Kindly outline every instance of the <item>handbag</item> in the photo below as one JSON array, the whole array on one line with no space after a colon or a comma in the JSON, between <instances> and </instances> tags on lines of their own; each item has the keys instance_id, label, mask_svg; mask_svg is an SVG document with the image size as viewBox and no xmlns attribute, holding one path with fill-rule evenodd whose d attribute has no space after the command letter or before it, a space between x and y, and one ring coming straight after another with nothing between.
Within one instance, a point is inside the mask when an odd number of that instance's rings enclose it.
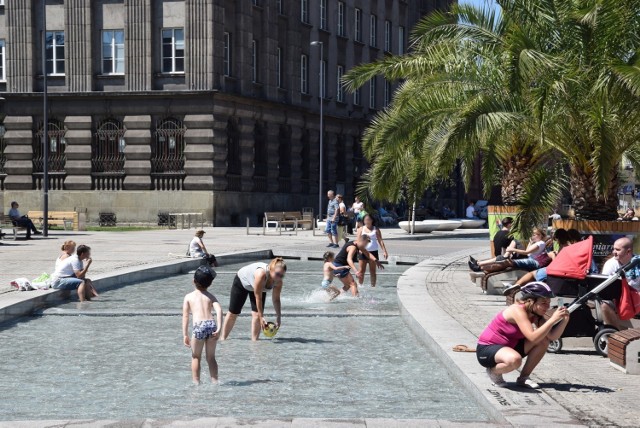
<instances>
[{"instance_id":1,"label":"handbag","mask_svg":"<svg viewBox=\"0 0 640 428\"><path fill-rule=\"evenodd\" d=\"M337 223L340 226L344 226L348 224L349 222L349 217L341 215L339 215Z\"/></svg>"}]
</instances>

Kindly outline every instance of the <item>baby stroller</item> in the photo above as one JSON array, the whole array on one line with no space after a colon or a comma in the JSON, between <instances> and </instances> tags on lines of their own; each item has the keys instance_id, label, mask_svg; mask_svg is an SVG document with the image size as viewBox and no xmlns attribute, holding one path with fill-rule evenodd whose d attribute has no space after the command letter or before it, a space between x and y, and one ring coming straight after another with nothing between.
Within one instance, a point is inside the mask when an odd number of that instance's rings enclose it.
<instances>
[{"instance_id":1,"label":"baby stroller","mask_svg":"<svg viewBox=\"0 0 640 428\"><path fill-rule=\"evenodd\" d=\"M622 281L625 272L636 266L640 261L634 259L611 277L600 275L588 275L592 262L592 255L593 239L591 236L584 240L565 248L547 267L547 283L557 297L565 297L576 298L569 304L564 304L572 315L560 339L551 342L548 348L548 352L558 353L562 348L562 337L591 337L598 354L606 357L608 352L608 336L617 331L615 327L604 324L600 307L603 300L619 300L621 293ZM595 302L595 318L592 311L588 304L589 300Z\"/></svg>"}]
</instances>

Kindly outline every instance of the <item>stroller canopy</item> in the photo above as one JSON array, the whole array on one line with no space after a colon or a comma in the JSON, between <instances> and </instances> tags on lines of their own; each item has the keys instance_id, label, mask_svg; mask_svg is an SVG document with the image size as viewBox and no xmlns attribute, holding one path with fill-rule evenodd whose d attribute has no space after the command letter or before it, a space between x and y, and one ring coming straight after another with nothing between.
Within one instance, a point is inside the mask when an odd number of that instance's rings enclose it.
<instances>
[{"instance_id":1,"label":"stroller canopy","mask_svg":"<svg viewBox=\"0 0 640 428\"><path fill-rule=\"evenodd\" d=\"M581 280L585 278L592 264L592 259L593 237L590 236L584 240L568 246L563 249L558 254L547 267L547 275L564 278Z\"/></svg>"}]
</instances>

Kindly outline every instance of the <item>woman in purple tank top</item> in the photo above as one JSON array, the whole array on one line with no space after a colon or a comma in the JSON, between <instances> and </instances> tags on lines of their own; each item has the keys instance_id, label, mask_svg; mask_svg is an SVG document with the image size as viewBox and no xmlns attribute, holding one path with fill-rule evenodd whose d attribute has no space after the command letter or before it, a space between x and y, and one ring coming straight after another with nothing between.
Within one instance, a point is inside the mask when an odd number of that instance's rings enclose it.
<instances>
[{"instance_id":1,"label":"woman in purple tank top","mask_svg":"<svg viewBox=\"0 0 640 428\"><path fill-rule=\"evenodd\" d=\"M522 359L526 357L526 362L516 382L518 386L535 389L539 388L538 384L529 379L530 374L545 355L549 342L559 339L569 320L569 313L564 306L556 310L550 318L545 321L544 317L550 306L550 299L554 296L550 288L544 282L532 282L521 287L521 298L515 303L496 315L479 337L476 352L479 363L486 368L489 376L494 385L501 387L507 387L502 375L518 369L522 363Z\"/></svg>"}]
</instances>

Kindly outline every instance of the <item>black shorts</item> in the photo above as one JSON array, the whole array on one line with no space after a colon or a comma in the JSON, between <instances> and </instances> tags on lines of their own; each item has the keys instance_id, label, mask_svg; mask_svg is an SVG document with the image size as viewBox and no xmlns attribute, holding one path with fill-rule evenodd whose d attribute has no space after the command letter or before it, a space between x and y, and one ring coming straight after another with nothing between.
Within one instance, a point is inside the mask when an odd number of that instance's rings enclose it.
<instances>
[{"instance_id":1,"label":"black shorts","mask_svg":"<svg viewBox=\"0 0 640 428\"><path fill-rule=\"evenodd\" d=\"M379 260L379 255L378 250L373 250L375 251L370 251L368 252L376 258L376 260ZM370 260L361 253L359 253L358 258L359 260L368 261Z\"/></svg>"},{"instance_id":2,"label":"black shorts","mask_svg":"<svg viewBox=\"0 0 640 428\"><path fill-rule=\"evenodd\" d=\"M495 356L499 350L507 345L487 345L477 344L476 349L476 354L478 362L484 367L491 368L495 367L497 364L495 360ZM525 339L518 340L519 341L514 349L524 358L526 355L524 346L525 344Z\"/></svg>"},{"instance_id":3,"label":"black shorts","mask_svg":"<svg viewBox=\"0 0 640 428\"><path fill-rule=\"evenodd\" d=\"M230 294L229 312L236 315L240 314L248 296L250 300L252 312L258 312L257 305L254 292L249 291L243 286L241 281L237 275L236 275L234 279ZM266 296L266 292L262 292L262 311L264 311Z\"/></svg>"}]
</instances>

